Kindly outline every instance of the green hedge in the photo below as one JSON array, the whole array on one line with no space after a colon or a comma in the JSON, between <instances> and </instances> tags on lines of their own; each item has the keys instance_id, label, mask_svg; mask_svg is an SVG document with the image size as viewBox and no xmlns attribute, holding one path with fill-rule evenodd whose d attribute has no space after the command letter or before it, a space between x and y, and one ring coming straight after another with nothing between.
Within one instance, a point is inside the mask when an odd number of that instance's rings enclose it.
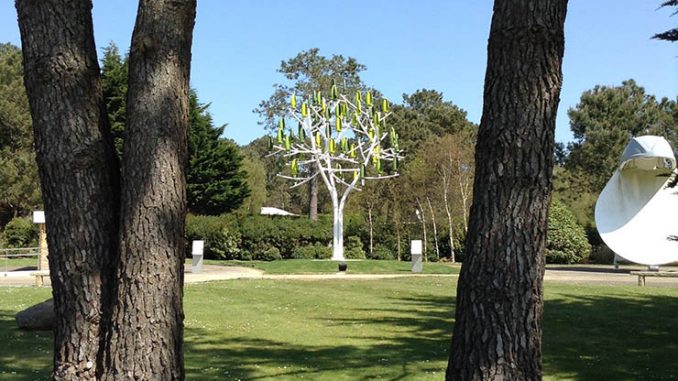
<instances>
[{"instance_id":1,"label":"green hedge","mask_svg":"<svg viewBox=\"0 0 678 381\"><path fill-rule=\"evenodd\" d=\"M580 262L591 254L591 246L588 241L584 228L578 224L574 215L565 205L558 201L554 201L551 206L549 214L547 239L546 260L547 263L559 263L568 264Z\"/></svg>"},{"instance_id":2,"label":"green hedge","mask_svg":"<svg viewBox=\"0 0 678 381\"><path fill-rule=\"evenodd\" d=\"M243 259L241 251L242 240L237 223L234 218L213 216L198 216L188 215L186 222L187 257L191 255L190 246L192 240L205 240L204 255L205 259Z\"/></svg>"},{"instance_id":3,"label":"green hedge","mask_svg":"<svg viewBox=\"0 0 678 381\"><path fill-rule=\"evenodd\" d=\"M327 246L332 242L332 224L331 219L324 215L316 223L305 218L289 217L247 216L238 217L234 215L216 216L191 216L187 217L186 226L187 254L190 255L190 245L192 240L205 240L204 254L206 259L227 259L246 260L257 259L266 260L295 258L301 255L311 255L315 258L331 257L331 252ZM313 246L313 253L298 253L299 248Z\"/></svg>"},{"instance_id":4,"label":"green hedge","mask_svg":"<svg viewBox=\"0 0 678 381\"><path fill-rule=\"evenodd\" d=\"M291 258L298 259L329 259L332 255L332 251L331 247L315 244L317 245L311 245L303 246L296 248Z\"/></svg>"}]
</instances>

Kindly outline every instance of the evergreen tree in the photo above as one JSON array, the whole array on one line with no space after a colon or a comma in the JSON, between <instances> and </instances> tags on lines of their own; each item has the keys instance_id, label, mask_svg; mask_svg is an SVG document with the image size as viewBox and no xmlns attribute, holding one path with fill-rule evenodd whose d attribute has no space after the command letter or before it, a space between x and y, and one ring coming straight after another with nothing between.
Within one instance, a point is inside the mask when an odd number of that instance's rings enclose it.
<instances>
[{"instance_id":1,"label":"evergreen tree","mask_svg":"<svg viewBox=\"0 0 678 381\"><path fill-rule=\"evenodd\" d=\"M21 50L10 44L0 44L0 227L4 226L12 217L26 213L41 204L40 189L33 147L33 136L30 112L23 81Z\"/></svg>"},{"instance_id":2,"label":"evergreen tree","mask_svg":"<svg viewBox=\"0 0 678 381\"><path fill-rule=\"evenodd\" d=\"M119 52L118 48L113 42L103 49L103 57L101 61L102 83L103 94L107 109L110 125L116 151L118 157L122 157L123 137L126 121L126 101L128 85L128 56L122 57Z\"/></svg>"},{"instance_id":3,"label":"evergreen tree","mask_svg":"<svg viewBox=\"0 0 678 381\"><path fill-rule=\"evenodd\" d=\"M250 192L246 182L247 173L241 170L242 160L239 148L234 142L221 138L225 126L214 127L211 115L207 111L209 104L201 105L196 93L192 89L189 95L188 167L186 173L188 210L193 213L215 215L228 212L238 208ZM104 50L101 64L103 93L115 146L118 157L122 156L126 115L126 105L128 73L128 56L121 56L117 47L112 42Z\"/></svg>"},{"instance_id":4,"label":"evergreen tree","mask_svg":"<svg viewBox=\"0 0 678 381\"><path fill-rule=\"evenodd\" d=\"M247 182L247 173L241 169L242 159L238 146L232 141L220 138L225 126L214 127L211 116L206 110L208 105L200 105L195 91L191 91L189 101L189 159L187 175L187 195L189 211L198 214L209 214L214 215L229 212L239 207L250 192Z\"/></svg>"}]
</instances>

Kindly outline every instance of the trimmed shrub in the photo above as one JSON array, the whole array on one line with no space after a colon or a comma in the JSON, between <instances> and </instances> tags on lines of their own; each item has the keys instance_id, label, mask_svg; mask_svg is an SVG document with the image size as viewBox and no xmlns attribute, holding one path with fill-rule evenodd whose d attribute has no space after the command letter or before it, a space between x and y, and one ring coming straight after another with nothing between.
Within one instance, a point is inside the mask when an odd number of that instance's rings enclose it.
<instances>
[{"instance_id":1,"label":"trimmed shrub","mask_svg":"<svg viewBox=\"0 0 678 381\"><path fill-rule=\"evenodd\" d=\"M588 241L586 235L585 230L578 224L574 215L565 205L555 199L551 206L549 215L547 239L546 260L547 263L557 263L568 264L580 262L591 254L591 246Z\"/></svg>"},{"instance_id":2,"label":"trimmed shrub","mask_svg":"<svg viewBox=\"0 0 678 381\"><path fill-rule=\"evenodd\" d=\"M27 217L16 217L11 220L5 227L3 235L4 239L4 243L7 247L12 248L32 247L38 245L38 233L39 229L37 224L32 223L31 219Z\"/></svg>"},{"instance_id":3,"label":"trimmed shrub","mask_svg":"<svg viewBox=\"0 0 678 381\"><path fill-rule=\"evenodd\" d=\"M358 236L348 236L346 242L344 255L346 259L364 259L366 258L362 243Z\"/></svg>"},{"instance_id":4,"label":"trimmed shrub","mask_svg":"<svg viewBox=\"0 0 678 381\"><path fill-rule=\"evenodd\" d=\"M187 257L191 254L191 241L196 240L205 240L204 259L242 259L240 247L241 242L241 238L236 225L233 221L226 217L202 216L198 216L188 215L186 222Z\"/></svg>"},{"instance_id":5,"label":"trimmed shrub","mask_svg":"<svg viewBox=\"0 0 678 381\"><path fill-rule=\"evenodd\" d=\"M254 260L267 261L281 260L282 258L281 254L279 249L275 247L270 247L268 249L254 253L253 258Z\"/></svg>"},{"instance_id":6,"label":"trimmed shrub","mask_svg":"<svg viewBox=\"0 0 678 381\"><path fill-rule=\"evenodd\" d=\"M328 247L318 244L314 245L309 245L296 248L291 258L298 259L327 259L331 258L332 253L332 249Z\"/></svg>"},{"instance_id":7,"label":"trimmed shrub","mask_svg":"<svg viewBox=\"0 0 678 381\"><path fill-rule=\"evenodd\" d=\"M370 259L387 260L391 260L395 259L395 254L391 249L386 246L382 244L376 244L373 249L373 252L370 258Z\"/></svg>"},{"instance_id":8,"label":"trimmed shrub","mask_svg":"<svg viewBox=\"0 0 678 381\"><path fill-rule=\"evenodd\" d=\"M262 246L278 248L283 258L293 258L296 250L301 247L318 244L323 246L332 240L332 229L331 220L324 215L317 221L311 221L305 218L257 216L249 216L240 220L240 229L242 240L242 248L256 254Z\"/></svg>"}]
</instances>

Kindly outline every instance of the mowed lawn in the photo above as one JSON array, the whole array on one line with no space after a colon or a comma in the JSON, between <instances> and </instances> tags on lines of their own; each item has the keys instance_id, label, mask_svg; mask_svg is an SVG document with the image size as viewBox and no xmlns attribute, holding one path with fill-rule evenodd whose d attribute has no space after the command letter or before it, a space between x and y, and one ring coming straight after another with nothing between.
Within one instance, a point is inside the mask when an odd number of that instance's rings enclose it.
<instances>
[{"instance_id":1,"label":"mowed lawn","mask_svg":"<svg viewBox=\"0 0 678 381\"><path fill-rule=\"evenodd\" d=\"M247 267L258 269L270 274L303 274L336 273L338 270L338 262L330 260L288 259L287 260L265 261L207 260L203 261L207 265L213 265ZM412 263L408 261L384 260L347 260L347 273L354 274L397 274L412 273ZM438 262L424 262L422 273L427 274L449 274L458 273L460 268L460 263L455 264ZM187 267L191 266L190 258L186 263Z\"/></svg>"},{"instance_id":2,"label":"mowed lawn","mask_svg":"<svg viewBox=\"0 0 678 381\"><path fill-rule=\"evenodd\" d=\"M428 277L362 281L320 281L240 280L187 286L185 302L186 316L186 380L373 380L443 380L454 313L455 278ZM547 282L544 328L544 365L546 380L678 380L678 289L663 287L577 286ZM47 380L51 360L51 334L18 331L13 320L14 312L49 297L49 289L23 288L1 288L0 293L0 380Z\"/></svg>"}]
</instances>

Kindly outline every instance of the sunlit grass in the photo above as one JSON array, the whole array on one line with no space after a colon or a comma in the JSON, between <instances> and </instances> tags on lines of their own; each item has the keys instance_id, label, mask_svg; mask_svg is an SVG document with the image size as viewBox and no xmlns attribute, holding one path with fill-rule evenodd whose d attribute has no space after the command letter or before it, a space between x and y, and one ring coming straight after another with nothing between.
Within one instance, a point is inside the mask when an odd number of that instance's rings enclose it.
<instances>
[{"instance_id":1,"label":"sunlit grass","mask_svg":"<svg viewBox=\"0 0 678 381\"><path fill-rule=\"evenodd\" d=\"M319 273L334 273L338 271L338 262L327 260L289 259L291 260L263 261L224 261L206 260L204 264L231 266L251 267L262 270L270 274L296 274ZM348 273L363 274L400 274L411 273L412 263L410 262L390 260L355 260L346 262L348 266ZM423 264L423 273L428 274L449 274L458 273L459 268L459 264L436 263L431 262Z\"/></svg>"},{"instance_id":2,"label":"sunlit grass","mask_svg":"<svg viewBox=\"0 0 678 381\"><path fill-rule=\"evenodd\" d=\"M443 380L454 313L455 278L401 278L385 280L357 281L337 280L319 282L264 280L236 280L186 286L186 380L363 380L367 379L404 380ZM672 380L678 376L676 328L678 324L678 289L672 288L567 285L559 283L547 283L544 325L544 371L546 380ZM0 380L48 380L51 358L51 334L18 332L13 319L15 312L49 297L49 289L23 288L0 288Z\"/></svg>"}]
</instances>

